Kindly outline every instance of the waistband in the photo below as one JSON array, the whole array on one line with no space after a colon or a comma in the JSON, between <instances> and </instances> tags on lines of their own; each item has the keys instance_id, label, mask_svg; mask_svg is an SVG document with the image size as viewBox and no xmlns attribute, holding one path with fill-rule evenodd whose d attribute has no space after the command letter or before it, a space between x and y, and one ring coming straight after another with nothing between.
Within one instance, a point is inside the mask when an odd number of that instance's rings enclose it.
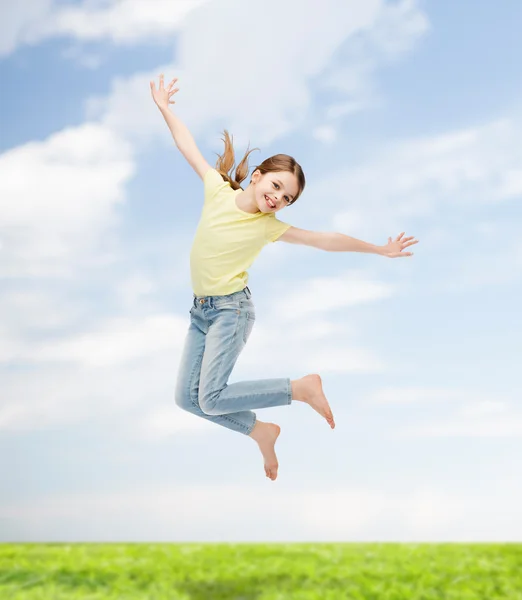
<instances>
[{"instance_id":1,"label":"waistband","mask_svg":"<svg viewBox=\"0 0 522 600\"><path fill-rule=\"evenodd\" d=\"M193 293L193 302L195 306L198 301L205 300L208 304L212 305L214 299L233 298L237 297L239 295L244 295L247 299L251 299L252 295L250 290L247 285L244 289L227 295L202 296L198 296Z\"/></svg>"}]
</instances>

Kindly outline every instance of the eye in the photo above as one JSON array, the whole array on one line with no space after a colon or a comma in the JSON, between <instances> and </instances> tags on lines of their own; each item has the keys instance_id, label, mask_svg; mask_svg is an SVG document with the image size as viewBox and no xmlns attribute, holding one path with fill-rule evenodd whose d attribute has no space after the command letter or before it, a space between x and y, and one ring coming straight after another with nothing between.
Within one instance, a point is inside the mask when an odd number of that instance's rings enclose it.
<instances>
[{"instance_id":1,"label":"eye","mask_svg":"<svg viewBox=\"0 0 522 600\"><path fill-rule=\"evenodd\" d=\"M283 197L285 198L287 203L291 202L290 201L289 197L286 195ZM275 189L279 189L279 185L277 183L273 182L272 181L273 185L277 188Z\"/></svg>"}]
</instances>

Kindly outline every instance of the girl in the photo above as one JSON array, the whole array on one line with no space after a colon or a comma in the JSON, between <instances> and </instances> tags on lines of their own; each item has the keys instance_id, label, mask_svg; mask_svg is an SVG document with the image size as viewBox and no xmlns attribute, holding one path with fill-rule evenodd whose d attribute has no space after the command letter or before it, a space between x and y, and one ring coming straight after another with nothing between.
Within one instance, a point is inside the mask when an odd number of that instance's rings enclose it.
<instances>
[{"instance_id":1,"label":"girl","mask_svg":"<svg viewBox=\"0 0 522 600\"><path fill-rule=\"evenodd\" d=\"M190 310L190 324L179 368L175 396L176 404L187 411L250 437L256 441L263 456L266 476L273 481L277 478L278 463L274 448L281 429L278 424L259 421L252 409L289 405L293 401L304 401L321 415L333 430L335 423L318 374L309 374L299 379L277 378L227 384L232 370L251 333L255 319L255 308L249 288L247 271L265 244L279 240L296 244L304 244L329 251L353 251L375 253L390 257L413 256L413 252L402 252L405 248L418 242L411 237L403 239L404 231L384 246L376 246L339 233L324 233L299 229L277 219L276 213L296 202L305 187L305 177L299 164L291 156L280 154L270 157L256 167L245 190L239 185L248 175L248 151L238 166L233 180L229 174L234 164L234 149L225 129L225 153L218 159L215 170L205 161L187 127L170 111L171 98L180 88L174 88L175 77L165 89L163 75L159 75L159 89L150 81L152 97L164 117L179 150L202 179L204 188L204 203L190 256L193 304Z\"/></svg>"}]
</instances>

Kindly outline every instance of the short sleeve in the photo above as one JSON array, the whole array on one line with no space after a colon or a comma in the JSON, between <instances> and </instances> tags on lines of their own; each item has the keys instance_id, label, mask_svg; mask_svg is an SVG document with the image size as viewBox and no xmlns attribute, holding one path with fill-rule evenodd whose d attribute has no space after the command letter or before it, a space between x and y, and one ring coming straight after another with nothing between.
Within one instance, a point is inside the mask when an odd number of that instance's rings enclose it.
<instances>
[{"instance_id":1,"label":"short sleeve","mask_svg":"<svg viewBox=\"0 0 522 600\"><path fill-rule=\"evenodd\" d=\"M279 220L273 215L266 218L266 222L265 237L267 242L274 242L284 233L291 227L291 225Z\"/></svg>"},{"instance_id":2,"label":"short sleeve","mask_svg":"<svg viewBox=\"0 0 522 600\"><path fill-rule=\"evenodd\" d=\"M206 203L214 199L219 192L226 188L230 188L229 182L225 181L219 172L215 168L210 168L205 174L203 179L204 187L204 199L205 203Z\"/></svg>"}]
</instances>

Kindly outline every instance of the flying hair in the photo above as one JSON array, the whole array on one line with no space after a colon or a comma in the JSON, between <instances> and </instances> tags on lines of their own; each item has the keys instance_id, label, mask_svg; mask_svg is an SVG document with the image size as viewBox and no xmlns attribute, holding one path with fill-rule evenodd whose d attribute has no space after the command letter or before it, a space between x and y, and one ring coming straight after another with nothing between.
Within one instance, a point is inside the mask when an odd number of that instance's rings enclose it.
<instances>
[{"instance_id":1,"label":"flying hair","mask_svg":"<svg viewBox=\"0 0 522 600\"><path fill-rule=\"evenodd\" d=\"M233 136L230 136L227 130L224 130L224 135L223 139L225 147L224 151L222 155L217 154L218 158L215 169L220 173L224 180L230 183L233 190L243 189L240 183L247 178L249 172L248 159L249 154L258 148L247 150L243 158L235 170L235 174L233 179L231 172L234 168L235 164L235 154L233 144ZM298 184L298 191L295 197L290 204L294 203L304 190L306 182L302 168L293 157L285 154L276 154L266 159L259 165L254 168L253 172L259 170L262 175L269 172L280 172L284 171L292 173L297 178Z\"/></svg>"}]
</instances>

